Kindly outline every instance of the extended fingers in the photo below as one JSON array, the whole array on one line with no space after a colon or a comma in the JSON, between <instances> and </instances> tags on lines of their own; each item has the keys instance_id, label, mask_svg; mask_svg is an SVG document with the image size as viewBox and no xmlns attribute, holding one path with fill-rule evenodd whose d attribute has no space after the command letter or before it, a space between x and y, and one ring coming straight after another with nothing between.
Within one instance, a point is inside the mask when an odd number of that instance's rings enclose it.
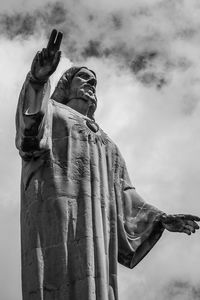
<instances>
[{"instance_id":1,"label":"extended fingers","mask_svg":"<svg viewBox=\"0 0 200 300\"><path fill-rule=\"evenodd\" d=\"M200 217L192 215L187 214L189 215L182 215L185 220L190 220L199 222L200 221Z\"/></svg>"},{"instance_id":2,"label":"extended fingers","mask_svg":"<svg viewBox=\"0 0 200 300\"><path fill-rule=\"evenodd\" d=\"M57 52L60 48L61 42L62 42L63 34L62 32L58 32L58 34L55 40L55 48Z\"/></svg>"},{"instance_id":3,"label":"extended fingers","mask_svg":"<svg viewBox=\"0 0 200 300\"><path fill-rule=\"evenodd\" d=\"M185 225L184 228L185 229L189 230L190 232L195 233L195 228L193 226L189 225Z\"/></svg>"},{"instance_id":4,"label":"extended fingers","mask_svg":"<svg viewBox=\"0 0 200 300\"><path fill-rule=\"evenodd\" d=\"M61 41L62 41L63 33L61 32L59 32L55 29L53 29L51 33L47 47L47 51L48 51L50 55L55 53L56 52L60 49Z\"/></svg>"},{"instance_id":5,"label":"extended fingers","mask_svg":"<svg viewBox=\"0 0 200 300\"><path fill-rule=\"evenodd\" d=\"M182 232L187 234L190 235L191 235L191 231L189 229L185 228L184 228Z\"/></svg>"},{"instance_id":6,"label":"extended fingers","mask_svg":"<svg viewBox=\"0 0 200 300\"><path fill-rule=\"evenodd\" d=\"M198 230L199 228L199 226L195 221L187 220L187 224L194 227L194 228Z\"/></svg>"},{"instance_id":7,"label":"extended fingers","mask_svg":"<svg viewBox=\"0 0 200 300\"><path fill-rule=\"evenodd\" d=\"M55 29L52 30L47 46L47 49L52 49L53 48L55 39L57 35L57 30Z\"/></svg>"},{"instance_id":8,"label":"extended fingers","mask_svg":"<svg viewBox=\"0 0 200 300\"><path fill-rule=\"evenodd\" d=\"M189 220L183 227L182 231L188 234L195 233L195 231L199 229L199 227L197 223L193 221Z\"/></svg>"}]
</instances>

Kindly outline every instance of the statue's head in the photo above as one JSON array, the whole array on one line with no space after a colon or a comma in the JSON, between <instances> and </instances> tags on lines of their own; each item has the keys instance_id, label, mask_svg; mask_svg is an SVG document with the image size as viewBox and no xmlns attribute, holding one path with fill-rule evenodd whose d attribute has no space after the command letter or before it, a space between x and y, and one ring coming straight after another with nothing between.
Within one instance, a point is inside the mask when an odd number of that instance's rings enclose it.
<instances>
[{"instance_id":1,"label":"statue's head","mask_svg":"<svg viewBox=\"0 0 200 300\"><path fill-rule=\"evenodd\" d=\"M90 118L94 118L94 113L97 107L96 88L97 81L96 78L96 74L91 70L86 67L72 67L64 72L57 85L52 95L52 99L63 104L67 105L71 99L82 99L86 101L90 102L90 107L88 115Z\"/></svg>"}]
</instances>

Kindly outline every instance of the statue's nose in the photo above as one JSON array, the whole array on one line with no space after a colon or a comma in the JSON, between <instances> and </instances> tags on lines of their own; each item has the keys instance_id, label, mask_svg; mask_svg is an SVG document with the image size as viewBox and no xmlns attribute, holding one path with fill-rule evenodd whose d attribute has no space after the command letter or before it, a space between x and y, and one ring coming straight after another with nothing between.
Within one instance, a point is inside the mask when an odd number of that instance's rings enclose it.
<instances>
[{"instance_id":1,"label":"statue's nose","mask_svg":"<svg viewBox=\"0 0 200 300\"><path fill-rule=\"evenodd\" d=\"M93 78L92 78L88 80L88 83L93 86L97 85L96 84L96 80Z\"/></svg>"}]
</instances>

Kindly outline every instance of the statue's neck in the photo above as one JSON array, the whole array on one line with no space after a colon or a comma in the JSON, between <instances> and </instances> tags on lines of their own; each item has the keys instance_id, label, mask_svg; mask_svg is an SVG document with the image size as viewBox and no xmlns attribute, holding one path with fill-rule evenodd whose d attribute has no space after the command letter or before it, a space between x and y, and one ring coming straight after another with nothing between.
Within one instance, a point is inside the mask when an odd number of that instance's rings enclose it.
<instances>
[{"instance_id":1,"label":"statue's neck","mask_svg":"<svg viewBox=\"0 0 200 300\"><path fill-rule=\"evenodd\" d=\"M82 98L74 98L70 100L67 104L67 106L68 106L73 109L80 113L80 114L84 114L82 115L87 116L89 111L90 105L89 101L81 99Z\"/></svg>"}]
</instances>

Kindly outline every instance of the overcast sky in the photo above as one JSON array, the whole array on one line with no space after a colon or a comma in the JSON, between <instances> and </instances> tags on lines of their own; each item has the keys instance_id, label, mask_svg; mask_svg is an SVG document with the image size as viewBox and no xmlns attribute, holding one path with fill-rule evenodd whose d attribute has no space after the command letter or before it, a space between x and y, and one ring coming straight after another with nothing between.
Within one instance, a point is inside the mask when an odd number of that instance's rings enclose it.
<instances>
[{"instance_id":1,"label":"overcast sky","mask_svg":"<svg viewBox=\"0 0 200 300\"><path fill-rule=\"evenodd\" d=\"M98 80L97 94L98 98L98 109L96 113L96 120L104 130L118 145L126 161L133 184L144 199L167 213L188 213L200 215L200 164L199 159L200 145L200 4L198 0L157 1L125 0L49 1L32 1L8 0L0 3L0 64L1 68L0 79L1 95L0 108L1 112L0 123L1 151L0 160L1 165L0 206L0 235L1 239L0 252L0 291L2 300L21 300L20 271L20 231L19 226L20 204L20 172L21 162L14 144L15 132L14 118L19 93L35 52L46 46L48 36L54 27L63 31L62 58L59 66L52 80L52 89L63 71L72 65L86 65L96 72ZM185 235L165 232L162 238L150 253L133 271L119 266L120 299L127 300L133 299L148 300L194 300L200 298L200 270L199 266L200 248L200 233L189 237Z\"/></svg>"}]
</instances>

